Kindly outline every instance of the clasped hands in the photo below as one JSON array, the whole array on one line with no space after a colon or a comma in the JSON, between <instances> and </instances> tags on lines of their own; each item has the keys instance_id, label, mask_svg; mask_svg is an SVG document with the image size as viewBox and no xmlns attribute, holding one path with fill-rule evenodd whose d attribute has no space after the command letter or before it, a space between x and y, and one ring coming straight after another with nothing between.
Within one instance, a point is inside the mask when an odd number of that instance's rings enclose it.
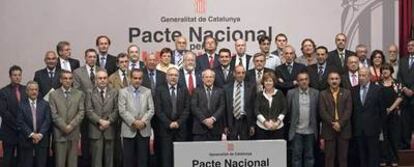
<instances>
[{"instance_id":1,"label":"clasped hands","mask_svg":"<svg viewBox=\"0 0 414 167\"><path fill-rule=\"evenodd\" d=\"M269 120L264 121L264 125L267 129L271 130L275 130L280 126L281 122L282 121L278 119L276 120L271 119Z\"/></svg>"}]
</instances>

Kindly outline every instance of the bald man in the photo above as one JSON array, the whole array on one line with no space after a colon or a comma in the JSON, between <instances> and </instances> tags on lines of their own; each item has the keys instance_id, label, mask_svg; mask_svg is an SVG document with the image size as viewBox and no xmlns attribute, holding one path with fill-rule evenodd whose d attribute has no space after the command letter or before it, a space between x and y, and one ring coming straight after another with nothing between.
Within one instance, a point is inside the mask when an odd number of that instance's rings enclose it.
<instances>
[{"instance_id":1,"label":"bald man","mask_svg":"<svg viewBox=\"0 0 414 167\"><path fill-rule=\"evenodd\" d=\"M230 64L230 68L233 69L234 69L234 67L239 65L243 66L245 70L249 69L250 65L251 58L252 56L247 54L246 51L246 43L243 39L239 39L235 41L235 46L236 56L233 56L231 61Z\"/></svg>"}]
</instances>

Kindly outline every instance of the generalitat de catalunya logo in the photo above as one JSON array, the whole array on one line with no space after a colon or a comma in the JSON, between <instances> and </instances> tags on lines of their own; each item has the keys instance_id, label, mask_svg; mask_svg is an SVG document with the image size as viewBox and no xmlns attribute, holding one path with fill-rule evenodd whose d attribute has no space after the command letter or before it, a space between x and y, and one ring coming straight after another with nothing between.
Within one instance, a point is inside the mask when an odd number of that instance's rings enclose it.
<instances>
[{"instance_id":1,"label":"generalitat de catalunya logo","mask_svg":"<svg viewBox=\"0 0 414 167\"><path fill-rule=\"evenodd\" d=\"M207 7L207 0L194 0L195 10L195 12L199 14L203 14L206 13Z\"/></svg>"}]
</instances>

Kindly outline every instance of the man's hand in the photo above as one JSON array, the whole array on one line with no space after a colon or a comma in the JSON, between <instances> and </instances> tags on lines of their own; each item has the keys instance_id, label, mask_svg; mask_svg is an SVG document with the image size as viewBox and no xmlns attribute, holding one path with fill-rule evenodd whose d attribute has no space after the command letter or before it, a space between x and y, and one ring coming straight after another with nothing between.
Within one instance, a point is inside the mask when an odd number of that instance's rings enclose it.
<instances>
[{"instance_id":1,"label":"man's hand","mask_svg":"<svg viewBox=\"0 0 414 167\"><path fill-rule=\"evenodd\" d=\"M209 118L207 118L203 120L203 123L210 129L214 128L213 127L214 121L211 117Z\"/></svg>"},{"instance_id":2,"label":"man's hand","mask_svg":"<svg viewBox=\"0 0 414 167\"><path fill-rule=\"evenodd\" d=\"M175 121L173 122L171 122L169 127L171 128L169 129L178 129L179 127L178 123Z\"/></svg>"},{"instance_id":3,"label":"man's hand","mask_svg":"<svg viewBox=\"0 0 414 167\"><path fill-rule=\"evenodd\" d=\"M254 127L250 127L249 134L249 136L253 136L255 133L255 128Z\"/></svg>"},{"instance_id":4,"label":"man's hand","mask_svg":"<svg viewBox=\"0 0 414 167\"><path fill-rule=\"evenodd\" d=\"M337 122L332 122L332 126L335 131L340 132L341 131L341 127L339 123Z\"/></svg>"},{"instance_id":5,"label":"man's hand","mask_svg":"<svg viewBox=\"0 0 414 167\"><path fill-rule=\"evenodd\" d=\"M402 89L402 90L406 96L410 97L413 96L414 92L410 89L406 87L405 87L403 88Z\"/></svg>"},{"instance_id":6,"label":"man's hand","mask_svg":"<svg viewBox=\"0 0 414 167\"><path fill-rule=\"evenodd\" d=\"M69 134L73 129L74 127L70 125L67 125L63 130L63 131L65 134Z\"/></svg>"},{"instance_id":7,"label":"man's hand","mask_svg":"<svg viewBox=\"0 0 414 167\"><path fill-rule=\"evenodd\" d=\"M104 130L108 128L109 128L110 124L110 121L102 119L99 120L99 126L100 124L99 128L100 130Z\"/></svg>"}]
</instances>

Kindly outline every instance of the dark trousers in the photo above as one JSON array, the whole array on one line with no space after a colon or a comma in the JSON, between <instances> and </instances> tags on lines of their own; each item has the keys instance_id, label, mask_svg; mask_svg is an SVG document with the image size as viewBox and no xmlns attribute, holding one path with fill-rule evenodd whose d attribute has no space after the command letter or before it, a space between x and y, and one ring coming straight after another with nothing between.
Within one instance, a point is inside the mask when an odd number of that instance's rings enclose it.
<instances>
[{"instance_id":1,"label":"dark trousers","mask_svg":"<svg viewBox=\"0 0 414 167\"><path fill-rule=\"evenodd\" d=\"M137 132L136 136L133 138L127 138L123 137L123 167L138 167L136 166L143 167L148 167L149 163L149 137L143 137Z\"/></svg>"},{"instance_id":2,"label":"dark trousers","mask_svg":"<svg viewBox=\"0 0 414 167\"><path fill-rule=\"evenodd\" d=\"M339 134L337 134L333 139L325 140L325 167L348 167L347 160L348 151L349 141L348 139L344 139L339 136ZM335 165L335 161L336 157L339 165Z\"/></svg>"},{"instance_id":3,"label":"dark trousers","mask_svg":"<svg viewBox=\"0 0 414 167\"><path fill-rule=\"evenodd\" d=\"M4 140L2 144L3 148L3 158L1 167L12 167L16 166L16 160L15 153L18 152L18 144L16 143L12 143L5 141Z\"/></svg>"},{"instance_id":4,"label":"dark trousers","mask_svg":"<svg viewBox=\"0 0 414 167\"><path fill-rule=\"evenodd\" d=\"M412 122L413 108L411 104L408 104L404 105L402 110L401 113L401 134L402 136L401 140L400 149L410 149L410 146L412 134Z\"/></svg>"},{"instance_id":5,"label":"dark trousers","mask_svg":"<svg viewBox=\"0 0 414 167\"><path fill-rule=\"evenodd\" d=\"M238 120L234 118L233 125L231 125L229 129L229 133L228 140L248 140L249 138L249 129L246 116L243 115L239 120L238 118Z\"/></svg>"},{"instance_id":6,"label":"dark trousers","mask_svg":"<svg viewBox=\"0 0 414 167\"><path fill-rule=\"evenodd\" d=\"M122 140L120 136L121 130L121 120L118 120L116 123L115 133L114 140L114 154L113 152L114 158L113 157L114 163L114 167L122 167L123 163L122 162L123 157L122 156Z\"/></svg>"},{"instance_id":7,"label":"dark trousers","mask_svg":"<svg viewBox=\"0 0 414 167\"><path fill-rule=\"evenodd\" d=\"M172 131L170 134L161 136L158 136L156 140L157 142L156 147L157 145L157 149L156 150L160 153L157 153L158 159L157 166L162 167L172 167L174 166L173 155L173 142L186 141L186 136L184 133L180 133L180 131Z\"/></svg>"},{"instance_id":8,"label":"dark trousers","mask_svg":"<svg viewBox=\"0 0 414 167\"><path fill-rule=\"evenodd\" d=\"M86 166L89 166L91 158L90 145L88 135L88 123L89 125L88 119L83 119L80 126L81 126L80 132L81 134L81 153L82 153L81 157L83 160L84 163L85 161L88 165Z\"/></svg>"},{"instance_id":9,"label":"dark trousers","mask_svg":"<svg viewBox=\"0 0 414 167\"><path fill-rule=\"evenodd\" d=\"M273 131L264 130L259 127L256 127L256 131L255 129L256 135L256 139L263 140L269 140L280 139L284 139L284 128L283 128Z\"/></svg>"},{"instance_id":10,"label":"dark trousers","mask_svg":"<svg viewBox=\"0 0 414 167\"><path fill-rule=\"evenodd\" d=\"M398 148L400 136L400 129L401 125L400 120L400 116L396 114L392 114L387 116L385 123L383 127L383 140L381 143L382 154L381 158L381 162L389 164L392 163L398 163L399 159L398 154Z\"/></svg>"},{"instance_id":11,"label":"dark trousers","mask_svg":"<svg viewBox=\"0 0 414 167\"><path fill-rule=\"evenodd\" d=\"M356 137L358 143L358 147L360 158L360 166L363 167L378 167L379 165L379 159L380 155L379 150L380 152L379 145L379 136L375 135L376 136L369 136L364 135Z\"/></svg>"},{"instance_id":12,"label":"dark trousers","mask_svg":"<svg viewBox=\"0 0 414 167\"><path fill-rule=\"evenodd\" d=\"M221 139L221 134L213 134L210 132L208 132L204 134L193 134L193 141L220 141Z\"/></svg>"},{"instance_id":13,"label":"dark trousers","mask_svg":"<svg viewBox=\"0 0 414 167\"><path fill-rule=\"evenodd\" d=\"M358 140L356 138L352 138L349 140L348 157L348 165L354 167L360 167L360 153L358 147Z\"/></svg>"},{"instance_id":14,"label":"dark trousers","mask_svg":"<svg viewBox=\"0 0 414 167\"><path fill-rule=\"evenodd\" d=\"M314 153L315 135L313 134L300 134L296 133L292 141L291 140L292 152L292 167L313 167L314 165Z\"/></svg>"},{"instance_id":15,"label":"dark trousers","mask_svg":"<svg viewBox=\"0 0 414 167\"><path fill-rule=\"evenodd\" d=\"M29 146L19 146L19 156L18 167L46 167L47 163L48 153L48 147L41 146L37 145L33 145Z\"/></svg>"}]
</instances>

